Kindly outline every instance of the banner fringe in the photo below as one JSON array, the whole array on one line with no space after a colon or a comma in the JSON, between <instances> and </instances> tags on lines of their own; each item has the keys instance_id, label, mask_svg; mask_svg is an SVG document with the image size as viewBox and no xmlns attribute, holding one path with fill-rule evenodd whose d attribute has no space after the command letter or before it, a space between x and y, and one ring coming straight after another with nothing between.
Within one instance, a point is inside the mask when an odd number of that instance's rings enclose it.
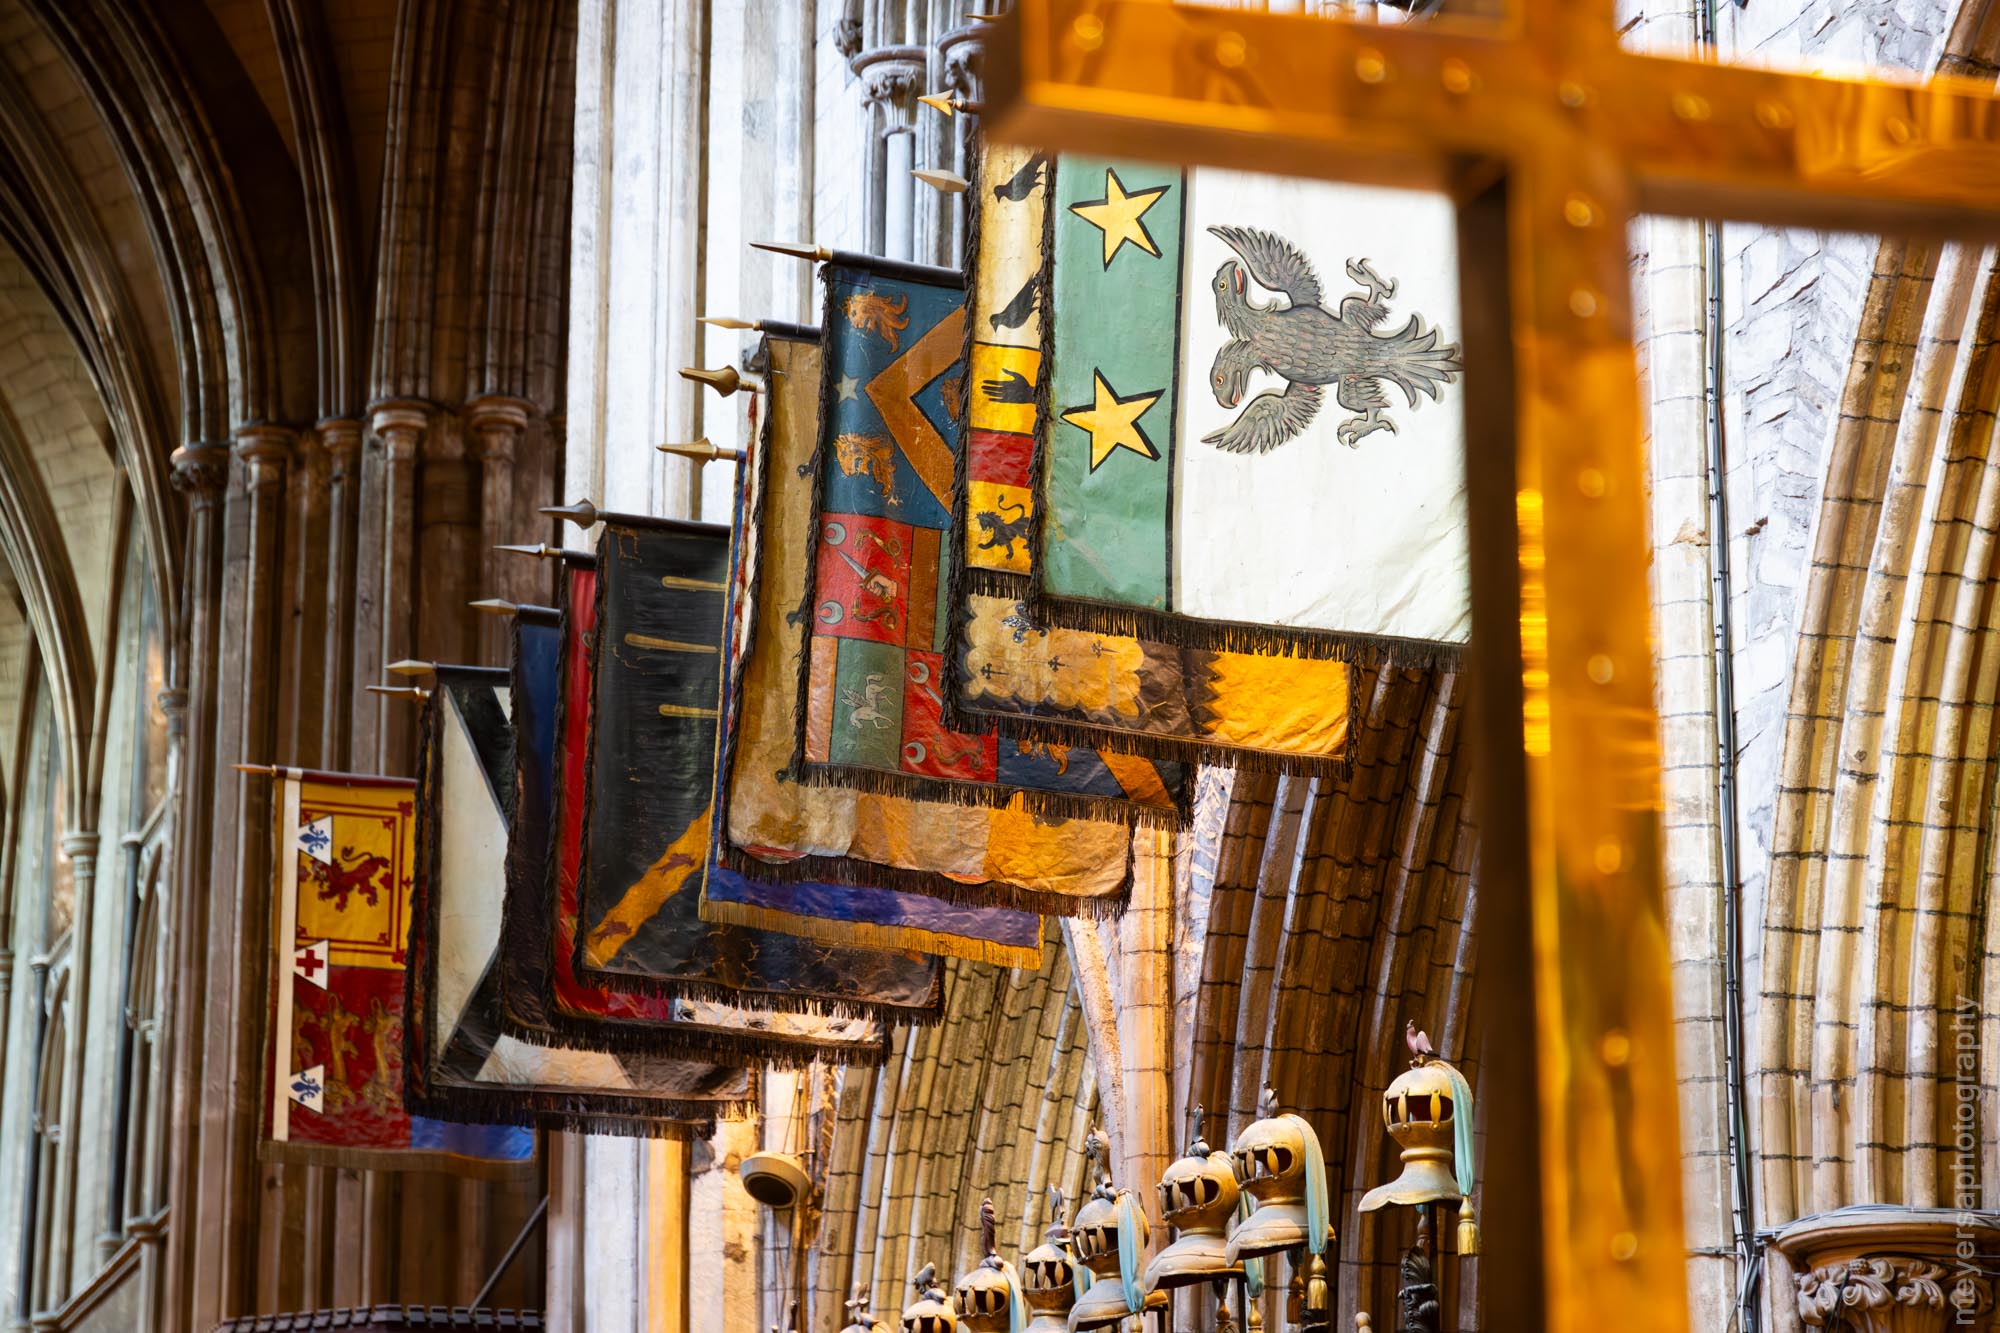
<instances>
[{"instance_id":1,"label":"banner fringe","mask_svg":"<svg viewBox=\"0 0 2000 1333\"><path fill-rule=\"evenodd\" d=\"M961 699L960 707L978 725L996 729L1000 737L1093 748L1160 761L1231 769L1240 772L1337 780L1349 778L1353 769L1354 692L1350 687L1349 726L1338 754L1301 754L1249 749L1191 738L1111 731L1086 723L1034 715L980 712Z\"/></svg>"},{"instance_id":2,"label":"banner fringe","mask_svg":"<svg viewBox=\"0 0 2000 1333\"><path fill-rule=\"evenodd\" d=\"M1144 608L1049 596L1040 586L1039 572L1028 603L1031 616L1074 630L1146 639L1179 648L1349 662L1354 665L1405 669L1458 670L1463 666L1465 645L1431 641L1194 618Z\"/></svg>"},{"instance_id":3,"label":"banner fringe","mask_svg":"<svg viewBox=\"0 0 2000 1333\"><path fill-rule=\"evenodd\" d=\"M1124 823L1137 827L1181 829L1191 821L1191 784L1183 780L1170 805L1143 805L1125 799L988 784L960 782L912 774L829 764L812 764L785 776L803 785L848 790L984 809L1000 809L1018 802L1024 811L1042 817ZM1108 801L1117 812L1115 818L1105 810Z\"/></svg>"},{"instance_id":4,"label":"banner fringe","mask_svg":"<svg viewBox=\"0 0 2000 1333\"><path fill-rule=\"evenodd\" d=\"M724 845L723 863L735 871L777 884L858 882L925 895L957 906L1010 908L1043 915L1101 920L1122 914L1132 888L1132 852L1128 841L1124 874L1116 891L1093 898L1031 889L996 880L968 882L933 872L912 870L837 857L809 855L787 862L768 862L752 857L733 845Z\"/></svg>"},{"instance_id":5,"label":"banner fringe","mask_svg":"<svg viewBox=\"0 0 2000 1333\"><path fill-rule=\"evenodd\" d=\"M719 1101L601 1095L577 1095L525 1089L498 1090L445 1087L408 1099L415 1113L456 1123L551 1129L629 1137L690 1140L711 1135L716 1119L738 1118L754 1113L758 1101L753 1097Z\"/></svg>"},{"instance_id":6,"label":"banner fringe","mask_svg":"<svg viewBox=\"0 0 2000 1333\"><path fill-rule=\"evenodd\" d=\"M971 960L1016 969L1039 972L1045 959L1041 946L1014 946L972 937L949 935L914 927L868 923L846 923L733 901L719 901L711 898L703 900L702 916L717 922L788 933L832 945L859 945L872 948L903 949ZM756 875L768 883L767 865L750 858Z\"/></svg>"},{"instance_id":7,"label":"banner fringe","mask_svg":"<svg viewBox=\"0 0 2000 1333\"><path fill-rule=\"evenodd\" d=\"M581 1018L565 1014L552 1015L548 1027L523 1026L503 1005L500 1026L505 1035L542 1047L563 1047L622 1056L654 1056L752 1068L763 1063L786 1069L805 1068L815 1063L841 1064L856 1068L878 1068L888 1057L889 1034L886 1028L880 1043L807 1044L758 1032L753 1029L725 1030L705 1025Z\"/></svg>"},{"instance_id":8,"label":"banner fringe","mask_svg":"<svg viewBox=\"0 0 2000 1333\"><path fill-rule=\"evenodd\" d=\"M931 997L921 1005L892 1005L814 995L743 990L711 981L695 981L605 970L594 966L579 966L575 974L583 984L617 993L642 996L647 998L721 1004L752 1011L801 1016L832 1021L856 1021L877 1020L885 1024L932 1025L943 1015L942 976L934 976Z\"/></svg>"}]
</instances>

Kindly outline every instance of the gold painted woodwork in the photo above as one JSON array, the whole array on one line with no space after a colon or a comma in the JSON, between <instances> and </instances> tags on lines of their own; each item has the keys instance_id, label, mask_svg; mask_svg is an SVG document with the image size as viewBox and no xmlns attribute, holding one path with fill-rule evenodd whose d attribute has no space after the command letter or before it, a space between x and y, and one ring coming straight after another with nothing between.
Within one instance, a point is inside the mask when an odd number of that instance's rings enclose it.
<instances>
[{"instance_id":1,"label":"gold painted woodwork","mask_svg":"<svg viewBox=\"0 0 2000 1333\"><path fill-rule=\"evenodd\" d=\"M1605 0L1518 0L1506 23L1367 26L1331 19L1163 5L1153 0L1020 0L989 40L986 114L995 137L1063 149L1451 191L1461 204L1462 274L1506 264L1505 280L1482 278L1480 298L1509 307L1487 355L1512 364L1512 487L1472 467L1474 561L1492 557L1509 488L1517 566L1512 586L1475 567L1475 663L1506 670L1518 641L1518 684L1481 687L1513 716L1485 718L1486 764L1500 772L1522 830L1488 831L1488 875L1527 874L1532 973L1488 954L1488 975L1532 976L1540 1183L1492 1198L1504 1225L1538 1231L1543 1323L1580 1331L1614 1308L1645 1333L1685 1329L1678 1137L1659 825L1660 771L1651 661L1643 460L1631 326L1627 226L1643 210L1780 224L1989 239L2000 234L2000 105L1987 85L1945 77L1922 83L1826 78L1640 55L1620 49Z\"/></svg>"}]
</instances>

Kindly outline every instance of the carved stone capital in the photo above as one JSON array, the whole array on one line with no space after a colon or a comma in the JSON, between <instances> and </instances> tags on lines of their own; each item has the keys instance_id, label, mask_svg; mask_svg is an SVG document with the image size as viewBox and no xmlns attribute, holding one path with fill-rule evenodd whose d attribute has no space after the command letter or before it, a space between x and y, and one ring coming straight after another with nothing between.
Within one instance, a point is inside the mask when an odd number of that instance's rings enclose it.
<instances>
[{"instance_id":1,"label":"carved stone capital","mask_svg":"<svg viewBox=\"0 0 2000 1333\"><path fill-rule=\"evenodd\" d=\"M923 47L907 46L878 47L851 58L850 68L863 82L863 101L870 106L882 105L900 114L908 112L916 94L925 90L921 86L926 64L926 53Z\"/></svg>"},{"instance_id":2,"label":"carved stone capital","mask_svg":"<svg viewBox=\"0 0 2000 1333\"><path fill-rule=\"evenodd\" d=\"M282 483L286 464L291 460L294 451L295 433L284 428L266 424L253 424L238 428L234 433L233 456L244 465L246 485L253 490L269 489Z\"/></svg>"},{"instance_id":3,"label":"carved stone capital","mask_svg":"<svg viewBox=\"0 0 2000 1333\"><path fill-rule=\"evenodd\" d=\"M73 831L62 835L59 845L64 855L73 862L84 860L94 861L100 845L100 835L94 831Z\"/></svg>"},{"instance_id":4,"label":"carved stone capital","mask_svg":"<svg viewBox=\"0 0 2000 1333\"><path fill-rule=\"evenodd\" d=\"M391 461L415 460L424 435L431 426L431 410L428 405L414 400L387 400L371 406L369 422L370 433L381 441L385 453Z\"/></svg>"},{"instance_id":5,"label":"carved stone capital","mask_svg":"<svg viewBox=\"0 0 2000 1333\"><path fill-rule=\"evenodd\" d=\"M834 46L841 56L850 60L860 51L863 38L863 21L857 16L844 16L837 21L834 37Z\"/></svg>"},{"instance_id":6,"label":"carved stone capital","mask_svg":"<svg viewBox=\"0 0 2000 1333\"><path fill-rule=\"evenodd\" d=\"M1794 1297L1799 1318L1810 1327L1872 1333L1985 1333L1992 1328L1993 1284L1961 1256L1991 1252L2000 1244L2000 1222L1968 1211L1906 1208L1847 1208L1802 1219L1781 1231L1775 1244L1793 1267Z\"/></svg>"},{"instance_id":7,"label":"carved stone capital","mask_svg":"<svg viewBox=\"0 0 2000 1333\"><path fill-rule=\"evenodd\" d=\"M330 418L320 421L316 428L317 435L329 458L331 477L344 478L351 473L361 447L362 423L356 419Z\"/></svg>"},{"instance_id":8,"label":"carved stone capital","mask_svg":"<svg viewBox=\"0 0 2000 1333\"><path fill-rule=\"evenodd\" d=\"M479 458L483 461L490 459L511 460L517 443L524 433L534 405L521 399L503 395L486 395L466 403L466 421L473 434Z\"/></svg>"},{"instance_id":9,"label":"carved stone capital","mask_svg":"<svg viewBox=\"0 0 2000 1333\"><path fill-rule=\"evenodd\" d=\"M230 447L219 443L199 442L177 448L170 457L171 479L175 489L189 495L197 501L217 498L227 485Z\"/></svg>"},{"instance_id":10,"label":"carved stone capital","mask_svg":"<svg viewBox=\"0 0 2000 1333\"><path fill-rule=\"evenodd\" d=\"M180 739L185 733L188 692L185 688L167 687L158 692L156 701L165 719L168 734L171 739Z\"/></svg>"},{"instance_id":11,"label":"carved stone capital","mask_svg":"<svg viewBox=\"0 0 2000 1333\"><path fill-rule=\"evenodd\" d=\"M938 41L938 48L943 60L942 82L945 90L975 102L983 99L984 24L971 24L947 33Z\"/></svg>"}]
</instances>

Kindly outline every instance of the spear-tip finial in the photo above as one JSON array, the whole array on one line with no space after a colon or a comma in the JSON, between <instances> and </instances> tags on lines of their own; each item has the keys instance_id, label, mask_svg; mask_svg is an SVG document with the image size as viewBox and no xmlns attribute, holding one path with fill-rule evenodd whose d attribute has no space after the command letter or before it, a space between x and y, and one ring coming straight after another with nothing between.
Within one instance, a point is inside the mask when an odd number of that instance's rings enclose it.
<instances>
[{"instance_id":1,"label":"spear-tip finial","mask_svg":"<svg viewBox=\"0 0 2000 1333\"><path fill-rule=\"evenodd\" d=\"M696 318L698 324L730 330L753 331L758 328L757 322L733 317L719 316L704 316Z\"/></svg>"},{"instance_id":2,"label":"spear-tip finial","mask_svg":"<svg viewBox=\"0 0 2000 1333\"><path fill-rule=\"evenodd\" d=\"M911 174L917 179L942 193L951 194L964 193L970 186L966 178L954 172L929 169L913 169Z\"/></svg>"},{"instance_id":3,"label":"spear-tip finial","mask_svg":"<svg viewBox=\"0 0 2000 1333\"><path fill-rule=\"evenodd\" d=\"M433 691L419 687L392 686L371 684L364 687L366 691L388 699L393 699L410 702L420 702L429 698Z\"/></svg>"},{"instance_id":4,"label":"spear-tip finial","mask_svg":"<svg viewBox=\"0 0 2000 1333\"><path fill-rule=\"evenodd\" d=\"M833 253L830 249L807 242L751 242L751 247L769 252L785 255L814 262L823 262L831 259Z\"/></svg>"},{"instance_id":5,"label":"spear-tip finial","mask_svg":"<svg viewBox=\"0 0 2000 1333\"><path fill-rule=\"evenodd\" d=\"M598 520L598 512L593 503L586 499L580 499L568 505L543 507L539 512L545 515L566 519L580 527L587 529L595 525Z\"/></svg>"},{"instance_id":6,"label":"spear-tip finial","mask_svg":"<svg viewBox=\"0 0 2000 1333\"><path fill-rule=\"evenodd\" d=\"M949 118L959 112L978 114L983 110L983 102L944 92L939 92L920 97L918 101Z\"/></svg>"},{"instance_id":7,"label":"spear-tip finial","mask_svg":"<svg viewBox=\"0 0 2000 1333\"><path fill-rule=\"evenodd\" d=\"M436 668L432 662L415 659L402 659L385 664L385 672L391 675L401 677L422 677L434 674Z\"/></svg>"},{"instance_id":8,"label":"spear-tip finial","mask_svg":"<svg viewBox=\"0 0 2000 1333\"><path fill-rule=\"evenodd\" d=\"M731 462L741 462L744 457L743 451L715 445L707 436L691 442L658 444L657 449L662 452L703 462L719 460Z\"/></svg>"},{"instance_id":9,"label":"spear-tip finial","mask_svg":"<svg viewBox=\"0 0 2000 1333\"><path fill-rule=\"evenodd\" d=\"M556 558L562 555L562 551L545 543L534 543L530 544L496 544L493 549L502 552L519 554L540 559Z\"/></svg>"},{"instance_id":10,"label":"spear-tip finial","mask_svg":"<svg viewBox=\"0 0 2000 1333\"><path fill-rule=\"evenodd\" d=\"M704 384L722 396L729 396L745 388L755 388L754 382L741 375L734 366L725 366L719 369L692 367L682 368L679 373L683 378Z\"/></svg>"},{"instance_id":11,"label":"spear-tip finial","mask_svg":"<svg viewBox=\"0 0 2000 1333\"><path fill-rule=\"evenodd\" d=\"M470 607L479 613L499 617L513 616L519 609L519 604L498 598L490 598L469 602Z\"/></svg>"}]
</instances>

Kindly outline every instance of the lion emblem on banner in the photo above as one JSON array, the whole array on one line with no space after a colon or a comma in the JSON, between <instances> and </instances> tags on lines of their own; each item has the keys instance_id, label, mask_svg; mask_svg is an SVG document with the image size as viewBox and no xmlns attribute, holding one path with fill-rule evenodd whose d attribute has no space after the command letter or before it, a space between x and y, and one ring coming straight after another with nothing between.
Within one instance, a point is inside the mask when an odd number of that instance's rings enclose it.
<instances>
[{"instance_id":1,"label":"lion emblem on banner","mask_svg":"<svg viewBox=\"0 0 2000 1333\"><path fill-rule=\"evenodd\" d=\"M892 352L899 351L899 334L909 326L907 294L893 301L873 290L857 290L847 297L841 307L850 324L858 331L878 334L884 338Z\"/></svg>"},{"instance_id":2,"label":"lion emblem on banner","mask_svg":"<svg viewBox=\"0 0 2000 1333\"><path fill-rule=\"evenodd\" d=\"M838 435L835 442L837 461L844 475L851 477L866 476L874 480L881 489L885 502L893 506L901 503L895 487L893 447L889 438L883 435L870 435L850 432Z\"/></svg>"}]
</instances>

